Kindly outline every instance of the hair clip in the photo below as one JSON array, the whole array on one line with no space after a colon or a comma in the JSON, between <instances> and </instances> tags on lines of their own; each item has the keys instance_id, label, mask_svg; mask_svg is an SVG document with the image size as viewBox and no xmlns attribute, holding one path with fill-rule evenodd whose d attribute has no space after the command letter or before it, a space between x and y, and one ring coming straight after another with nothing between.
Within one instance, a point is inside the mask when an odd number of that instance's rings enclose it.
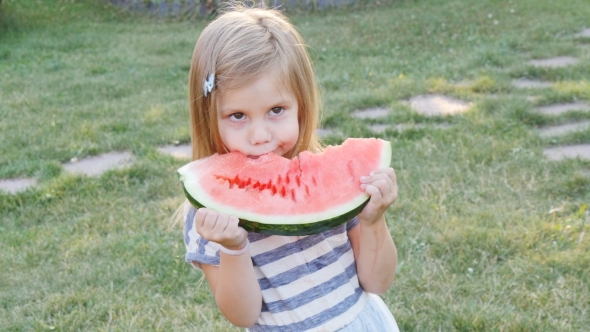
<instances>
[{"instance_id":1,"label":"hair clip","mask_svg":"<svg viewBox=\"0 0 590 332\"><path fill-rule=\"evenodd\" d=\"M210 74L206 80L205 81L203 87L204 96L207 97L208 95L212 90L214 86L215 74Z\"/></svg>"}]
</instances>

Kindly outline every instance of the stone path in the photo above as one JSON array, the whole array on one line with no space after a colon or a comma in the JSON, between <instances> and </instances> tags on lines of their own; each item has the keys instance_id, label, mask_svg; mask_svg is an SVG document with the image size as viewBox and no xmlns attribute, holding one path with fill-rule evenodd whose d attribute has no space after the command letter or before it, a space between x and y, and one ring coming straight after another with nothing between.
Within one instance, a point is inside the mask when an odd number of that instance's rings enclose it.
<instances>
[{"instance_id":1,"label":"stone path","mask_svg":"<svg viewBox=\"0 0 590 332\"><path fill-rule=\"evenodd\" d=\"M545 148L542 154L548 159L554 161L558 161L566 159L577 158L584 160L590 160L590 144L576 144ZM560 103L533 108L533 112L541 115L557 117L569 112L575 111L580 112L590 112L590 104L587 102L577 102L573 103ZM538 132L542 138L555 138L572 133L590 130L590 121L582 120L565 124L540 128ZM566 56L553 58L537 60L532 60L528 63L536 67L549 68L560 68L576 64L580 61L576 58ZM520 84L513 81L514 85L521 88L545 88L550 86L550 82L531 81L521 80ZM590 34L590 29L586 29L576 36L583 37Z\"/></svg>"}]
</instances>

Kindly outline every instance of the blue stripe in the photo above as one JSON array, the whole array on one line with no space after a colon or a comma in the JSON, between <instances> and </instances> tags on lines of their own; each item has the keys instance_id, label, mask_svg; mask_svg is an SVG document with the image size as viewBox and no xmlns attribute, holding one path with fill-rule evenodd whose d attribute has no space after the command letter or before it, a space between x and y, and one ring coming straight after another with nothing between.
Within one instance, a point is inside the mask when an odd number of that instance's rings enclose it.
<instances>
[{"instance_id":1,"label":"blue stripe","mask_svg":"<svg viewBox=\"0 0 590 332\"><path fill-rule=\"evenodd\" d=\"M323 241L328 238L341 233L344 232L344 225L343 225L336 228L317 234L305 237L297 241L280 246L273 250L262 253L251 258L255 261L255 266L263 266L291 255L305 250Z\"/></svg>"},{"instance_id":2,"label":"blue stripe","mask_svg":"<svg viewBox=\"0 0 590 332\"><path fill-rule=\"evenodd\" d=\"M254 243L258 241L262 240L271 236L273 235L266 234L252 233L248 233L248 241L249 239L250 243Z\"/></svg>"},{"instance_id":3,"label":"blue stripe","mask_svg":"<svg viewBox=\"0 0 590 332\"><path fill-rule=\"evenodd\" d=\"M358 287L355 291L355 293L349 296L336 305L323 311L300 322L281 326L260 325L256 324L248 329L251 332L298 332L307 330L321 325L342 314L352 307L353 305L357 303L362 293L364 292L362 288Z\"/></svg>"},{"instance_id":4,"label":"blue stripe","mask_svg":"<svg viewBox=\"0 0 590 332\"><path fill-rule=\"evenodd\" d=\"M343 285L350 283L350 279L356 274L356 265L354 261L342 273L335 276L329 280L288 299L280 300L263 304L262 311L270 311L273 313L292 310L311 302L332 292Z\"/></svg>"},{"instance_id":5,"label":"blue stripe","mask_svg":"<svg viewBox=\"0 0 590 332\"><path fill-rule=\"evenodd\" d=\"M346 223L346 230L349 231L355 226L359 224L360 222L360 221L356 215L355 217Z\"/></svg>"},{"instance_id":6,"label":"blue stripe","mask_svg":"<svg viewBox=\"0 0 590 332\"><path fill-rule=\"evenodd\" d=\"M270 278L264 278L258 279L261 290L272 288L276 288L290 283L306 275L311 274L335 262L343 255L352 249L349 242L346 243L319 257L307 263L299 265L291 269L276 275ZM301 252L297 253L301 255Z\"/></svg>"},{"instance_id":7,"label":"blue stripe","mask_svg":"<svg viewBox=\"0 0 590 332\"><path fill-rule=\"evenodd\" d=\"M192 228L194 224L193 221L197 210L193 207L191 205L185 219L184 230L184 234L185 244L188 245L190 241L190 239L188 235L189 232Z\"/></svg>"}]
</instances>

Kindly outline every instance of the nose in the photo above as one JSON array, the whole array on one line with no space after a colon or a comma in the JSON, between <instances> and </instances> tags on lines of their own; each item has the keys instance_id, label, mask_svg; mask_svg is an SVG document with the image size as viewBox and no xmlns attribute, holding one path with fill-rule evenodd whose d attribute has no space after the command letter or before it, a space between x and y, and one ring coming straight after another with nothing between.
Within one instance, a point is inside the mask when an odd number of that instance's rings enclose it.
<instances>
[{"instance_id":1,"label":"nose","mask_svg":"<svg viewBox=\"0 0 590 332\"><path fill-rule=\"evenodd\" d=\"M249 136L250 143L253 145L258 145L266 143L270 141L272 137L272 135L266 123L262 122L256 122L251 125Z\"/></svg>"}]
</instances>

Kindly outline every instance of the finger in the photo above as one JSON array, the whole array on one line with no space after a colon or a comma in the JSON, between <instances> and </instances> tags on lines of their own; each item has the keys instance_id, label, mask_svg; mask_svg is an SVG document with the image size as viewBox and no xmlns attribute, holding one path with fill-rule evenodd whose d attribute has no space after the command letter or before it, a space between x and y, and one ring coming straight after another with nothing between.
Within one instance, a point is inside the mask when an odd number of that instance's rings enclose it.
<instances>
[{"instance_id":1,"label":"finger","mask_svg":"<svg viewBox=\"0 0 590 332\"><path fill-rule=\"evenodd\" d=\"M371 202L376 203L377 203L383 200L383 198L381 190L377 187L371 184L368 184L364 189L365 193L367 193L371 198Z\"/></svg>"},{"instance_id":2,"label":"finger","mask_svg":"<svg viewBox=\"0 0 590 332\"><path fill-rule=\"evenodd\" d=\"M197 231L203 227L204 220L206 216L208 213L209 209L205 208L199 208L201 209L197 209L193 220L194 226Z\"/></svg>"},{"instance_id":3,"label":"finger","mask_svg":"<svg viewBox=\"0 0 590 332\"><path fill-rule=\"evenodd\" d=\"M217 220L218 216L217 212L213 210L209 210L203 221L203 230L208 232L210 233L215 227Z\"/></svg>"},{"instance_id":4,"label":"finger","mask_svg":"<svg viewBox=\"0 0 590 332\"><path fill-rule=\"evenodd\" d=\"M217 233L220 237L224 237L228 224L229 217L227 214L219 213L218 213L214 227L212 230L216 235Z\"/></svg>"},{"instance_id":5,"label":"finger","mask_svg":"<svg viewBox=\"0 0 590 332\"><path fill-rule=\"evenodd\" d=\"M239 221L238 217L230 216L228 221L228 225L226 229L227 235L233 238L237 238L239 241L243 241L243 239L247 236L247 232L243 228L239 226Z\"/></svg>"},{"instance_id":6,"label":"finger","mask_svg":"<svg viewBox=\"0 0 590 332\"><path fill-rule=\"evenodd\" d=\"M363 183L369 183L379 179L387 179L393 182L397 181L396 180L395 177L395 173L393 169L391 168L387 168L385 169L381 169L370 173L369 175L360 177L360 181Z\"/></svg>"},{"instance_id":7,"label":"finger","mask_svg":"<svg viewBox=\"0 0 590 332\"><path fill-rule=\"evenodd\" d=\"M393 168L389 167L385 168L383 168L376 170L370 173L373 174L386 174L389 176L395 176L395 171Z\"/></svg>"},{"instance_id":8,"label":"finger","mask_svg":"<svg viewBox=\"0 0 590 332\"><path fill-rule=\"evenodd\" d=\"M361 189L365 189L368 185L372 185L378 187L381 191L384 196L388 194L390 192L395 188L395 183L385 174L380 174L371 176L370 177L372 181L364 183L361 184Z\"/></svg>"}]
</instances>

